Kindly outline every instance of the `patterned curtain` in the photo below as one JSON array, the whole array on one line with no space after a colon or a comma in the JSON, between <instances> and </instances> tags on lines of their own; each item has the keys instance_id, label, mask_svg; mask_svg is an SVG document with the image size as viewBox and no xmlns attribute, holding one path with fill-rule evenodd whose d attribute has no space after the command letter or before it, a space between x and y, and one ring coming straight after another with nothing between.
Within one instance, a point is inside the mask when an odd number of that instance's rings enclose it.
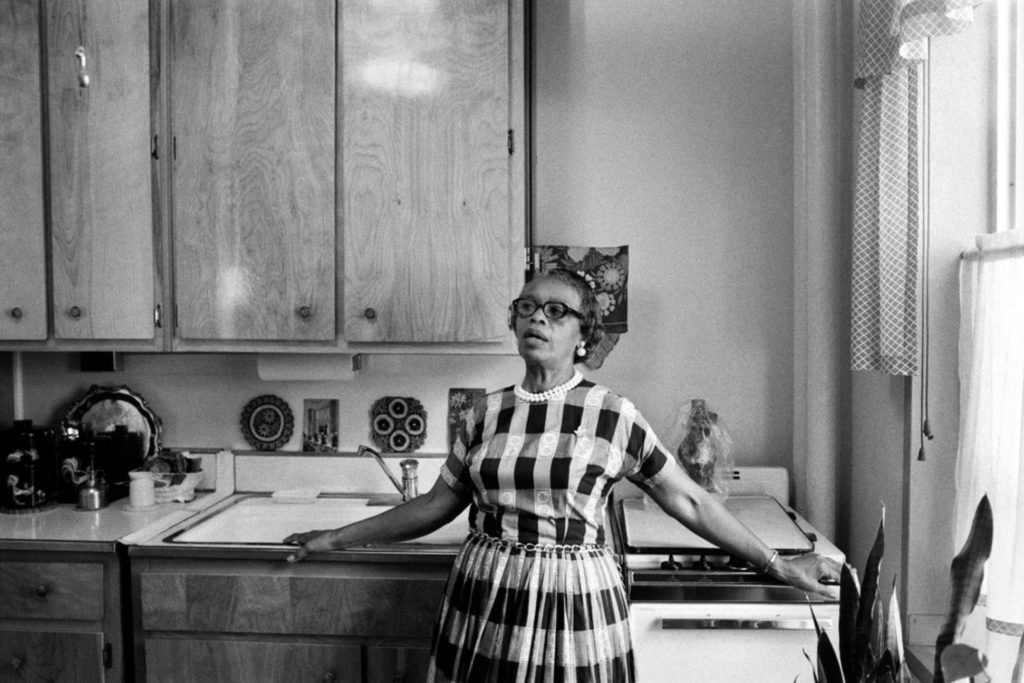
<instances>
[{"instance_id":1,"label":"patterned curtain","mask_svg":"<svg viewBox=\"0 0 1024 683\"><path fill-rule=\"evenodd\" d=\"M920 257L919 117L918 66L927 56L927 37L954 33L970 25L977 0L864 0L861 6L856 87L863 90L855 190L852 283L852 370L872 370L895 375L916 375L919 365L917 292Z\"/></svg>"}]
</instances>

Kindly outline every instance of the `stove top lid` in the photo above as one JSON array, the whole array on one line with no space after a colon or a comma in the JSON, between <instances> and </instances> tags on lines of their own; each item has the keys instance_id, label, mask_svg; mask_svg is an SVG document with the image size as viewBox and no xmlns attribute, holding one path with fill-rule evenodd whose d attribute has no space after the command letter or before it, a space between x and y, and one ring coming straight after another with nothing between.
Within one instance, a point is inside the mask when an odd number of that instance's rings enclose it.
<instances>
[{"instance_id":1,"label":"stove top lid","mask_svg":"<svg viewBox=\"0 0 1024 683\"><path fill-rule=\"evenodd\" d=\"M654 501L648 498L634 498L621 501L621 516L623 524L623 534L627 552L674 554L685 555L689 554L722 553L721 549L697 535L663 511ZM783 554L796 554L813 550L813 544L774 497L766 495L732 496L724 500L725 507L767 545Z\"/></svg>"}]
</instances>

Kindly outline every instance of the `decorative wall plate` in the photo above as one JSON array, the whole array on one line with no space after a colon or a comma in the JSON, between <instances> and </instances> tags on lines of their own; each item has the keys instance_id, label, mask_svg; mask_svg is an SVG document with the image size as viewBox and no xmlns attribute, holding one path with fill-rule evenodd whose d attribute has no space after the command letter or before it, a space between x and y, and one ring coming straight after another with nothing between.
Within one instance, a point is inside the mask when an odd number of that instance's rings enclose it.
<instances>
[{"instance_id":1,"label":"decorative wall plate","mask_svg":"<svg viewBox=\"0 0 1024 683\"><path fill-rule=\"evenodd\" d=\"M422 405L417 399L409 397L386 397L377 400L371 410L371 435L374 442L382 451L398 453L414 451L423 445L426 435L426 413Z\"/></svg>"},{"instance_id":2,"label":"decorative wall plate","mask_svg":"<svg viewBox=\"0 0 1024 683\"><path fill-rule=\"evenodd\" d=\"M240 421L243 436L252 447L258 450L277 450L286 444L293 433L294 419L288 404L280 398L274 395L266 394L252 399L243 409Z\"/></svg>"}]
</instances>

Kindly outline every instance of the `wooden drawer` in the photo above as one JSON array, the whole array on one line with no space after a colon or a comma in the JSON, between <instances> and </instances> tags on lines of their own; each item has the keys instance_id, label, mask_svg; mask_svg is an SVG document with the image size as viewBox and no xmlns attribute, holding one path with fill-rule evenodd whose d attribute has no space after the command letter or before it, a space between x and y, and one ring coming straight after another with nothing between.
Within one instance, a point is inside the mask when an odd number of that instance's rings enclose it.
<instances>
[{"instance_id":1,"label":"wooden drawer","mask_svg":"<svg viewBox=\"0 0 1024 683\"><path fill-rule=\"evenodd\" d=\"M35 619L102 620L104 613L104 597L103 564L96 563L28 562L4 561L0 563L0 618L17 619Z\"/></svg>"},{"instance_id":2,"label":"wooden drawer","mask_svg":"<svg viewBox=\"0 0 1024 683\"><path fill-rule=\"evenodd\" d=\"M429 638L435 614L443 593L444 579L439 577L337 577L236 573L178 573L146 572L139 577L142 629L149 631L181 631L294 634L372 637Z\"/></svg>"},{"instance_id":3,"label":"wooden drawer","mask_svg":"<svg viewBox=\"0 0 1024 683\"><path fill-rule=\"evenodd\" d=\"M346 644L323 644L225 639L178 639L150 638L145 642L146 683L226 683L234 681L277 681L321 683L326 680L341 683L360 683L364 680L360 645Z\"/></svg>"},{"instance_id":4,"label":"wooden drawer","mask_svg":"<svg viewBox=\"0 0 1024 683\"><path fill-rule=\"evenodd\" d=\"M41 681L87 683L104 681L104 665L102 659L104 641L103 634L98 632L61 631L0 630L0 682Z\"/></svg>"}]
</instances>

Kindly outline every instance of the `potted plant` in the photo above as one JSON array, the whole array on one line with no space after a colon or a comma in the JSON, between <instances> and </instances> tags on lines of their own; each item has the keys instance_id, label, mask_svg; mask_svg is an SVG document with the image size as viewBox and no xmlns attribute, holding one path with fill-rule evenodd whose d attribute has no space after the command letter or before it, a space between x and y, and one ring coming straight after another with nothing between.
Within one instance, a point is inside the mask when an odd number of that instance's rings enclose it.
<instances>
[{"instance_id":1,"label":"potted plant","mask_svg":"<svg viewBox=\"0 0 1024 683\"><path fill-rule=\"evenodd\" d=\"M819 683L907 683L911 680L905 660L900 617L895 588L891 592L887 613L883 611L878 593L879 570L884 552L884 526L885 512L884 507L874 542L868 556L862 581L858 582L856 574L849 565L844 565L841 575L839 631L839 650L838 655L826 631L816 624L818 636L814 682ZM992 533L992 514L988 499L985 495L978 504L969 536L961 551L952 561L950 600L945 622L936 641L934 683L950 682L983 673L985 658L973 647L953 642L962 629L965 617L972 612L978 600L986 562L991 551Z\"/></svg>"}]
</instances>

